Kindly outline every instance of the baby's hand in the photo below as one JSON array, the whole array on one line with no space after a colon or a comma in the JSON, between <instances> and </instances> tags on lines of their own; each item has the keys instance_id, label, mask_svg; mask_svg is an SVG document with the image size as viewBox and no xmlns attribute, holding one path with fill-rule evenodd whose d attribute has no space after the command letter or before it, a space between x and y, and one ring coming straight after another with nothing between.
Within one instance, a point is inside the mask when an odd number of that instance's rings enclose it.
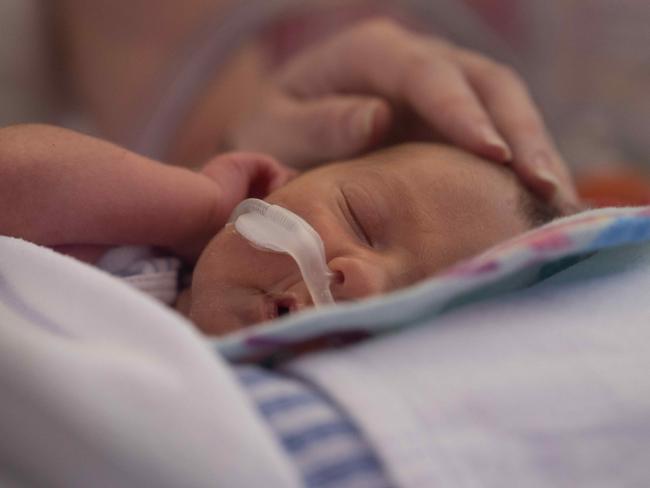
<instances>
[{"instance_id":1,"label":"baby's hand","mask_svg":"<svg viewBox=\"0 0 650 488\"><path fill-rule=\"evenodd\" d=\"M294 174L269 157L253 154L227 155L217 158L206 166L205 175L181 168L160 164L103 141L60 128L36 125L0 128L0 209L0 235L19 237L39 244L54 247L79 257L96 256L95 251L108 246L133 244L165 247L190 260L196 258L206 244L225 223L235 205L248 196L264 196Z\"/></svg>"},{"instance_id":2,"label":"baby's hand","mask_svg":"<svg viewBox=\"0 0 650 488\"><path fill-rule=\"evenodd\" d=\"M413 139L442 139L486 158L511 165L525 183L543 197L554 200L562 207L576 203L576 195L567 169L549 137L539 112L522 80L509 68L442 40L409 32L390 21L374 20L362 23L304 52L283 68L260 99L254 111L235 125L229 138L229 145L236 149L260 151L271 154L289 164L301 166L352 156L381 143Z\"/></svg>"},{"instance_id":3,"label":"baby's hand","mask_svg":"<svg viewBox=\"0 0 650 488\"><path fill-rule=\"evenodd\" d=\"M218 156L209 161L201 170L202 174L213 180L218 190L219 206L219 220L225 224L236 205L246 198L262 198L284 185L298 174L296 171L283 165L272 157L256 153L234 152Z\"/></svg>"}]
</instances>

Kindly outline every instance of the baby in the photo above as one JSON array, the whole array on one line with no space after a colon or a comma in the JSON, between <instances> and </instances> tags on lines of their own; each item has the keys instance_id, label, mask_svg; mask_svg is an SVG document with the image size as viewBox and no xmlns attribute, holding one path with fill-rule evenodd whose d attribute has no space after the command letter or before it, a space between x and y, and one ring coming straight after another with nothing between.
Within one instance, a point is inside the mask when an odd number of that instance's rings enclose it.
<instances>
[{"instance_id":1,"label":"baby","mask_svg":"<svg viewBox=\"0 0 650 488\"><path fill-rule=\"evenodd\" d=\"M5 129L0 140L0 208L0 234L27 239L93 263L110 247L133 244L161 247L194 266L191 288L181 294L177 307L207 333L222 334L312 305L298 268L289 256L257 250L226 223L234 207L246 197L258 197L291 210L306 220L322 236L327 263L334 276L330 289L336 301L352 300L395 290L432 275L451 264L552 219L558 213L532 195L507 168L450 147L425 143L396 146L355 159L327 165L293 178L295 173L264 155L239 154L216 157L200 173L157 163L102 141L55 128L37 126L15 131Z\"/></svg>"},{"instance_id":2,"label":"baby","mask_svg":"<svg viewBox=\"0 0 650 488\"><path fill-rule=\"evenodd\" d=\"M311 224L323 239L328 265L335 275L331 287L335 301L346 301L388 292L413 284L462 259L473 255L493 245L551 220L558 213L527 191L510 170L451 147L429 144L407 144L393 147L352 160L327 165L303 174L269 195L266 200L295 212ZM204 332L221 334L311 306L311 299L297 266L288 255L259 251L242 238L230 224L218 233L201 254L194 270L191 289L180 301L180 307Z\"/></svg>"}]
</instances>

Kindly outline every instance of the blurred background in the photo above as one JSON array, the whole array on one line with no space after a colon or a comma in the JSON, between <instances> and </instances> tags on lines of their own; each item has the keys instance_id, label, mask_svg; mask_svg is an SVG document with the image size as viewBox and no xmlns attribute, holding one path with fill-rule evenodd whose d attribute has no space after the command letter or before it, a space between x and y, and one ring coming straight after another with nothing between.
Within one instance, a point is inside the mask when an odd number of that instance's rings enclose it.
<instances>
[{"instance_id":1,"label":"blurred background","mask_svg":"<svg viewBox=\"0 0 650 488\"><path fill-rule=\"evenodd\" d=\"M346 1L248 0L0 0L0 126L29 122L42 122L61 125L112 140L135 150L172 162L197 162L215 150L227 126L245 106L274 69L304 47L360 19L386 14L414 29L437 34L514 66L528 82L565 157L575 174L582 194L596 204L650 204L650 28L650 2L643 0L458 0Z\"/></svg>"}]
</instances>

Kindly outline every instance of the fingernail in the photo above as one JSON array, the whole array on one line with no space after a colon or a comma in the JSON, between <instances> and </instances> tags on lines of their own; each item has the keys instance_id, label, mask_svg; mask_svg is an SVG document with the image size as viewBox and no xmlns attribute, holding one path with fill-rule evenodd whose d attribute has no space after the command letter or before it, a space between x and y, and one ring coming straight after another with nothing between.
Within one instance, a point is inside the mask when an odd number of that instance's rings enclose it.
<instances>
[{"instance_id":1,"label":"fingernail","mask_svg":"<svg viewBox=\"0 0 650 488\"><path fill-rule=\"evenodd\" d=\"M569 214L576 213L587 208L585 204L581 201L574 187L570 183L566 185L558 185L558 189L552 199L552 203L562 210L564 214Z\"/></svg>"},{"instance_id":2,"label":"fingernail","mask_svg":"<svg viewBox=\"0 0 650 488\"><path fill-rule=\"evenodd\" d=\"M555 192L560 186L559 181L552 171L552 164L549 156L545 151L541 151L534 154L530 159L529 163L528 163L531 170L540 181L546 183Z\"/></svg>"},{"instance_id":3,"label":"fingernail","mask_svg":"<svg viewBox=\"0 0 650 488\"><path fill-rule=\"evenodd\" d=\"M557 191L560 185L558 179L548 170L544 168L537 168L533 170L538 180L547 184L553 191Z\"/></svg>"},{"instance_id":4,"label":"fingernail","mask_svg":"<svg viewBox=\"0 0 650 488\"><path fill-rule=\"evenodd\" d=\"M500 161L504 161L504 162L512 160L512 152L504 140L490 127L484 127L481 131L482 137L487 149L491 152L490 156Z\"/></svg>"},{"instance_id":5,"label":"fingernail","mask_svg":"<svg viewBox=\"0 0 650 488\"><path fill-rule=\"evenodd\" d=\"M359 138L366 139L370 137L373 131L374 123L377 107L373 106L365 106L355 111L352 117L352 130Z\"/></svg>"}]
</instances>

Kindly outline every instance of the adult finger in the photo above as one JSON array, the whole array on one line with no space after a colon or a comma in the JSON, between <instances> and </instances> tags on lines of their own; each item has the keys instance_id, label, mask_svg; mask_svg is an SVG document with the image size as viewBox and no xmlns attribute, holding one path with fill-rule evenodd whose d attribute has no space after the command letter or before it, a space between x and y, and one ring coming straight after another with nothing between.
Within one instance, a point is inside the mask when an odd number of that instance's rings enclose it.
<instances>
[{"instance_id":1,"label":"adult finger","mask_svg":"<svg viewBox=\"0 0 650 488\"><path fill-rule=\"evenodd\" d=\"M414 68L405 83L403 95L411 107L433 128L450 142L472 152L497 161L505 162L511 160L511 150L495 129L492 121L461 71L451 63L444 61L424 61Z\"/></svg>"},{"instance_id":2,"label":"adult finger","mask_svg":"<svg viewBox=\"0 0 650 488\"><path fill-rule=\"evenodd\" d=\"M541 116L524 83L515 72L509 68L499 65L473 53L458 51L459 62L463 65L468 79L481 99L495 125L513 150L512 167L522 180L533 190L562 209L567 210L576 206L578 201L568 169L553 144Z\"/></svg>"},{"instance_id":3,"label":"adult finger","mask_svg":"<svg viewBox=\"0 0 650 488\"><path fill-rule=\"evenodd\" d=\"M299 167L353 156L373 146L387 132L391 115L391 109L385 101L372 97L337 95L332 95L310 100L292 98L280 93L267 98L267 104L255 113L255 117L239 127L234 143L237 147L241 147L270 154L287 163Z\"/></svg>"},{"instance_id":4,"label":"adult finger","mask_svg":"<svg viewBox=\"0 0 650 488\"><path fill-rule=\"evenodd\" d=\"M428 122L433 130L458 145L485 157L505 161L510 157L509 149L494 127L489 117L461 71L450 62L445 43L426 40L387 21L372 21L345 33L301 56L285 70L280 80L281 86L297 97L309 99L333 93L363 93L375 95L408 107Z\"/></svg>"}]
</instances>

